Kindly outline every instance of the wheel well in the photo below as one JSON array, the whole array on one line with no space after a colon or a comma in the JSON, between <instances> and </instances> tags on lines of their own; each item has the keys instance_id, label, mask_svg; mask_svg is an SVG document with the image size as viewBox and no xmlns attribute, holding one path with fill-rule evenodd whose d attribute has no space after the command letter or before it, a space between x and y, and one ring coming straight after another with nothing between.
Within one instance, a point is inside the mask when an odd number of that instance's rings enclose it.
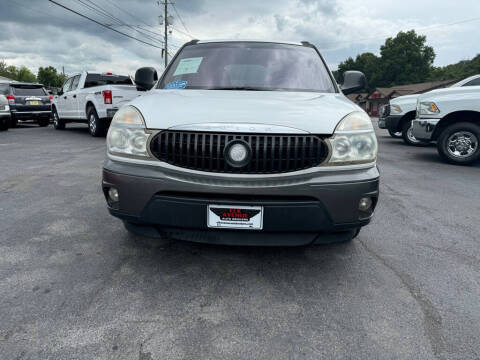
<instances>
[{"instance_id":1,"label":"wheel well","mask_svg":"<svg viewBox=\"0 0 480 360\"><path fill-rule=\"evenodd\" d=\"M88 116L88 112L89 108L93 108L95 111L95 107L93 103L94 102L88 101L86 104L85 111L86 119Z\"/></svg>"},{"instance_id":2,"label":"wheel well","mask_svg":"<svg viewBox=\"0 0 480 360\"><path fill-rule=\"evenodd\" d=\"M56 109L56 108L55 104L52 104L51 106L52 110L55 109Z\"/></svg>"},{"instance_id":3,"label":"wheel well","mask_svg":"<svg viewBox=\"0 0 480 360\"><path fill-rule=\"evenodd\" d=\"M474 111L456 111L458 112L453 112L449 114L442 118L436 126L433 134L432 135L432 140L436 140L443 130L450 125L456 122L470 122L475 123L480 125L480 112Z\"/></svg>"},{"instance_id":4,"label":"wheel well","mask_svg":"<svg viewBox=\"0 0 480 360\"><path fill-rule=\"evenodd\" d=\"M398 123L397 127L397 131L402 131L403 127L403 124L408 121L415 119L416 111L411 111L409 112L408 112L404 115L403 116Z\"/></svg>"}]
</instances>

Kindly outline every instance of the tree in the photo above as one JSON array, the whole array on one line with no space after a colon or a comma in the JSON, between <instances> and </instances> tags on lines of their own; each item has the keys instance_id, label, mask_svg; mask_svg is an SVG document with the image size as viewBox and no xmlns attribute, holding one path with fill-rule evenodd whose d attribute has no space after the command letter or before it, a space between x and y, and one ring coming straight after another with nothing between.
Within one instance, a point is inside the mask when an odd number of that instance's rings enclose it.
<instances>
[{"instance_id":1,"label":"tree","mask_svg":"<svg viewBox=\"0 0 480 360\"><path fill-rule=\"evenodd\" d=\"M12 65L8 66L3 60L0 63L0 76L4 76L13 80L25 82L36 82L36 77L33 72L30 71L27 67L23 66L19 68Z\"/></svg>"},{"instance_id":2,"label":"tree","mask_svg":"<svg viewBox=\"0 0 480 360\"><path fill-rule=\"evenodd\" d=\"M23 82L36 82L36 77L34 73L30 71L31 70L24 66L21 66L17 71L17 72L15 80Z\"/></svg>"},{"instance_id":3,"label":"tree","mask_svg":"<svg viewBox=\"0 0 480 360\"><path fill-rule=\"evenodd\" d=\"M338 70L335 74L337 81L341 81L340 77L343 72L349 70L358 70L363 72L367 78L367 91L370 92L377 87L390 87L396 85L425 82L431 80L433 75L439 73L432 66L435 55L433 48L426 45L426 36L417 35L415 31L412 30L407 32L400 32L393 38L388 38L380 49L380 56L370 53L363 53L356 56L355 60L351 57L339 64Z\"/></svg>"},{"instance_id":4,"label":"tree","mask_svg":"<svg viewBox=\"0 0 480 360\"><path fill-rule=\"evenodd\" d=\"M433 62L435 58L435 53L432 47L426 45L426 36L418 35L412 30L407 32L399 32L395 38L388 38L380 48L381 60L381 69L382 75L380 83L384 86L402 85L404 84L425 82L430 78Z\"/></svg>"},{"instance_id":5,"label":"tree","mask_svg":"<svg viewBox=\"0 0 480 360\"><path fill-rule=\"evenodd\" d=\"M65 79L65 75L61 73L57 73L57 71L54 67L50 66L46 67L40 67L37 74L38 81L42 84L47 87L61 87Z\"/></svg>"}]
</instances>

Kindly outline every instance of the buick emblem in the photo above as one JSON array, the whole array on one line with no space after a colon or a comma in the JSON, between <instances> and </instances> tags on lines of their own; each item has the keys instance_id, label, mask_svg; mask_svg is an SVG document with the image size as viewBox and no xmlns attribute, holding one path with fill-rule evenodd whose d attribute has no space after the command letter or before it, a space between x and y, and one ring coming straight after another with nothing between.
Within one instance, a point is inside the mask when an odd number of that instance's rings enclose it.
<instances>
[{"instance_id":1,"label":"buick emblem","mask_svg":"<svg viewBox=\"0 0 480 360\"><path fill-rule=\"evenodd\" d=\"M230 166L238 168L246 166L249 162L251 157L251 150L250 145L246 142L242 140L233 140L226 145L224 152L224 157L226 161Z\"/></svg>"}]
</instances>

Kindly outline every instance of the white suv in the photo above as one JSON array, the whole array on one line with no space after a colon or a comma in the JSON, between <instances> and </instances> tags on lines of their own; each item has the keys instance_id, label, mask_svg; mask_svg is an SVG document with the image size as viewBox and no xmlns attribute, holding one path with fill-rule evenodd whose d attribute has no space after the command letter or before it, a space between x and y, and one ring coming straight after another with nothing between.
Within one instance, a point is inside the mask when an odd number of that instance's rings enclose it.
<instances>
[{"instance_id":1,"label":"white suv","mask_svg":"<svg viewBox=\"0 0 480 360\"><path fill-rule=\"evenodd\" d=\"M379 189L379 173L376 166L377 142L369 115L343 95L365 86L365 75L356 71L344 73L344 84L339 88L317 49L309 43L285 43L242 41L192 41L179 50L154 88L145 95L135 99L116 113L107 136L107 157L103 171L103 189L110 213L123 220L128 230L149 235L167 234L174 238L192 241L238 245L300 245L351 240L371 219L377 202ZM135 76L137 85L143 82Z\"/></svg>"}]
</instances>

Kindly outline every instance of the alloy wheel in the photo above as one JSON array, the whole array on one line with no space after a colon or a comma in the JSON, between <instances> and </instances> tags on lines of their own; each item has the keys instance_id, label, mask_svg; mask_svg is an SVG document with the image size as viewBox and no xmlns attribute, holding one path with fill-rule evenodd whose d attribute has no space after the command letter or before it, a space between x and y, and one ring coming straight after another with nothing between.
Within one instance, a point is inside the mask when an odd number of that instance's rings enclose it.
<instances>
[{"instance_id":1,"label":"alloy wheel","mask_svg":"<svg viewBox=\"0 0 480 360\"><path fill-rule=\"evenodd\" d=\"M474 154L478 147L478 140L475 134L471 132L467 131L459 131L450 135L447 140L447 150L450 155L454 157L461 158L466 158Z\"/></svg>"}]
</instances>

